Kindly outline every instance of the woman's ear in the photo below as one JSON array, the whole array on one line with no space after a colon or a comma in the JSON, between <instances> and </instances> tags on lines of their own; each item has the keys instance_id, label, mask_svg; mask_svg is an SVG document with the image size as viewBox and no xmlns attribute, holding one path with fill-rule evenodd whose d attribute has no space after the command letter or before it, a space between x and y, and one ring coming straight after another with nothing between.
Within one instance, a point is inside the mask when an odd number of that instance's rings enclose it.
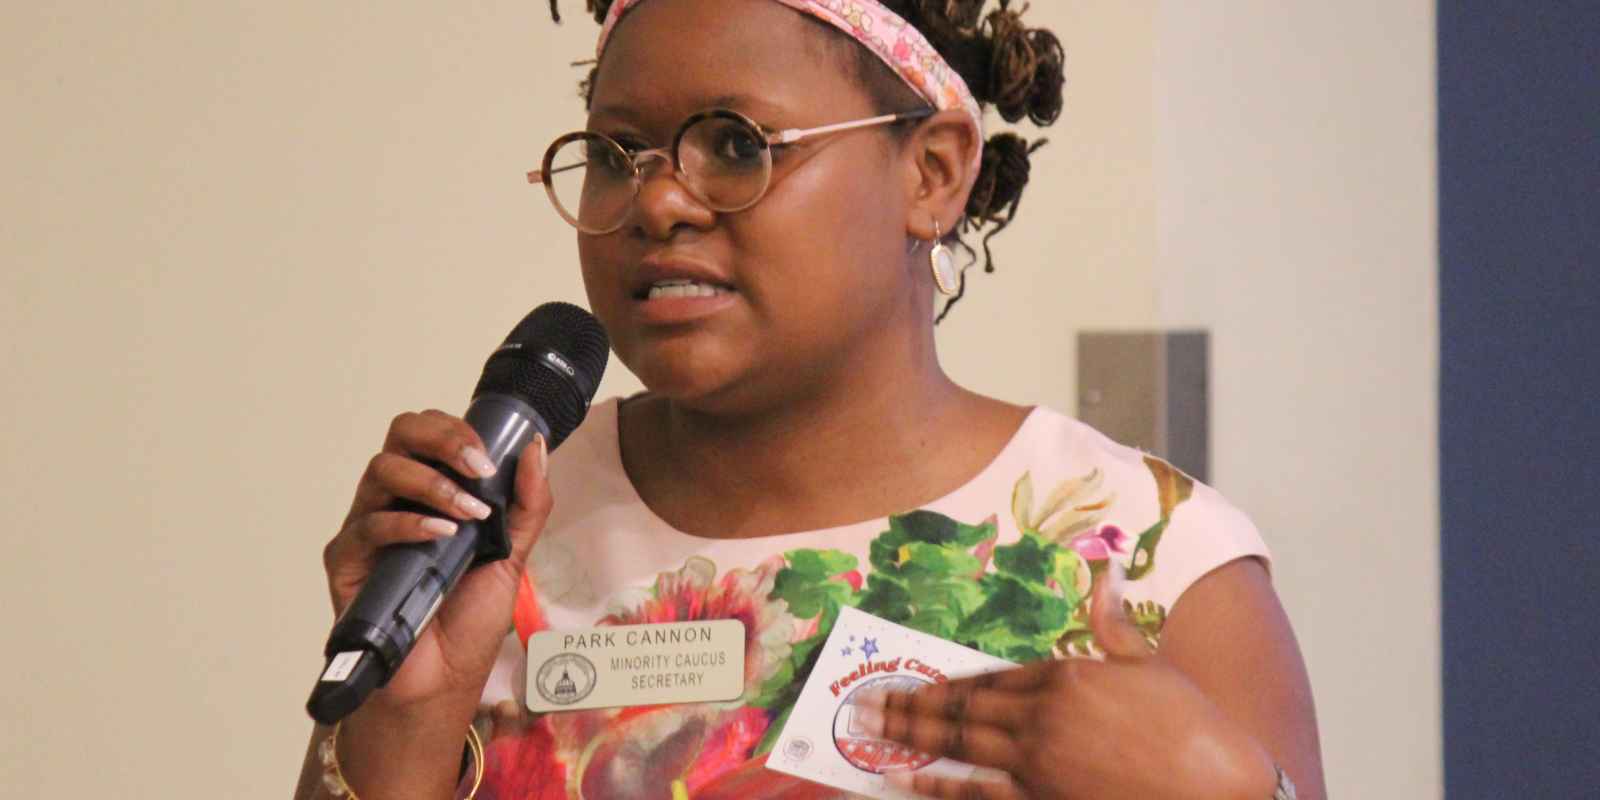
<instances>
[{"instance_id":1,"label":"woman's ear","mask_svg":"<svg viewBox=\"0 0 1600 800\"><path fill-rule=\"evenodd\" d=\"M965 211L968 197L978 177L975 162L983 144L980 133L971 117L963 111L947 109L924 120L905 142L905 186L908 198L906 228L908 236L925 241L935 239L935 219L940 233L948 234Z\"/></svg>"}]
</instances>

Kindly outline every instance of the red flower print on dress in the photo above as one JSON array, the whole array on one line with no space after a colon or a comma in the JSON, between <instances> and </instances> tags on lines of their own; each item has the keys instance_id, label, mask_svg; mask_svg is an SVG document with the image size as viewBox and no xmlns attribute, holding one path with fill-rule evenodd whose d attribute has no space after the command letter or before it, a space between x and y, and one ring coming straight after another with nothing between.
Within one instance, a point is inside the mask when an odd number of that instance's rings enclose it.
<instances>
[{"instance_id":1,"label":"red flower print on dress","mask_svg":"<svg viewBox=\"0 0 1600 800\"><path fill-rule=\"evenodd\" d=\"M736 619L744 623L746 635L745 695L731 705L737 707L756 695L764 681L773 675L789 654L791 641L796 631L796 621L782 601L770 599L777 573L784 565L779 555L762 563L753 570L733 569L717 580L715 564L703 558L691 557L677 573L660 573L653 589L626 592L616 597L608 614L598 621L598 625L626 625L703 620Z\"/></svg>"},{"instance_id":2,"label":"red flower print on dress","mask_svg":"<svg viewBox=\"0 0 1600 800\"><path fill-rule=\"evenodd\" d=\"M766 732L771 720L765 710L744 706L788 658L798 624L783 601L769 599L783 558L777 556L750 569L733 569L719 577L714 563L696 556L675 572L662 572L651 587L616 594L598 625L629 625L706 620L738 619L745 625L745 696L731 702L548 713L523 734L491 743L496 753L511 761L485 777L486 797L524 796L518 792L532 789L533 775L550 780L559 788L550 797L672 797L675 786L693 795L722 775L743 768Z\"/></svg>"}]
</instances>

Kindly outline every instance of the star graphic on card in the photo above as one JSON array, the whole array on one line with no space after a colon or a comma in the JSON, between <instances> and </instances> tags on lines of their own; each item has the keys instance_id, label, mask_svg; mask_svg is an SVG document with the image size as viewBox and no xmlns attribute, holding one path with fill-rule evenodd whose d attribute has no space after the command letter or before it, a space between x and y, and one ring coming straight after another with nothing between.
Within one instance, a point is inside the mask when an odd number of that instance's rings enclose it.
<instances>
[{"instance_id":1,"label":"star graphic on card","mask_svg":"<svg viewBox=\"0 0 1600 800\"><path fill-rule=\"evenodd\" d=\"M841 649L841 655L846 656L850 656L852 653L852 648L847 646Z\"/></svg>"},{"instance_id":2,"label":"star graphic on card","mask_svg":"<svg viewBox=\"0 0 1600 800\"><path fill-rule=\"evenodd\" d=\"M861 649L866 658L871 659L879 650L874 638L865 638Z\"/></svg>"}]
</instances>

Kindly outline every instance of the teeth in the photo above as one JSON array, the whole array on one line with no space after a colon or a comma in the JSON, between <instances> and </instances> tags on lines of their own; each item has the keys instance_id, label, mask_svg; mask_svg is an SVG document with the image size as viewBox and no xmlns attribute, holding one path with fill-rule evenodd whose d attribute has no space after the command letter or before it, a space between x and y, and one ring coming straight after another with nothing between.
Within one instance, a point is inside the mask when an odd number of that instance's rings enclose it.
<instances>
[{"instance_id":1,"label":"teeth","mask_svg":"<svg viewBox=\"0 0 1600 800\"><path fill-rule=\"evenodd\" d=\"M706 283L688 280L675 279L658 282L651 286L648 293L648 299L673 298L712 297L728 293L727 289Z\"/></svg>"}]
</instances>

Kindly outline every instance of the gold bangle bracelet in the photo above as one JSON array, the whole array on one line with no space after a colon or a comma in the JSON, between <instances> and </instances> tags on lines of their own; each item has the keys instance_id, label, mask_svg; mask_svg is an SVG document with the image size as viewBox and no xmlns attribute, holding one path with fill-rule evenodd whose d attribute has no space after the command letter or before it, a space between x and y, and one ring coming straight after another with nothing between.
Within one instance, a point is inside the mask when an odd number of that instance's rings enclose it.
<instances>
[{"instance_id":1,"label":"gold bangle bracelet","mask_svg":"<svg viewBox=\"0 0 1600 800\"><path fill-rule=\"evenodd\" d=\"M337 739L342 726L342 721L335 724L332 733L318 746L319 756L323 766L323 786L334 797L360 800L353 789L347 784L337 757ZM467 744L472 756L474 767L474 781L465 800L473 800L481 784L485 769L483 743L475 728L469 724L467 732Z\"/></svg>"}]
</instances>

